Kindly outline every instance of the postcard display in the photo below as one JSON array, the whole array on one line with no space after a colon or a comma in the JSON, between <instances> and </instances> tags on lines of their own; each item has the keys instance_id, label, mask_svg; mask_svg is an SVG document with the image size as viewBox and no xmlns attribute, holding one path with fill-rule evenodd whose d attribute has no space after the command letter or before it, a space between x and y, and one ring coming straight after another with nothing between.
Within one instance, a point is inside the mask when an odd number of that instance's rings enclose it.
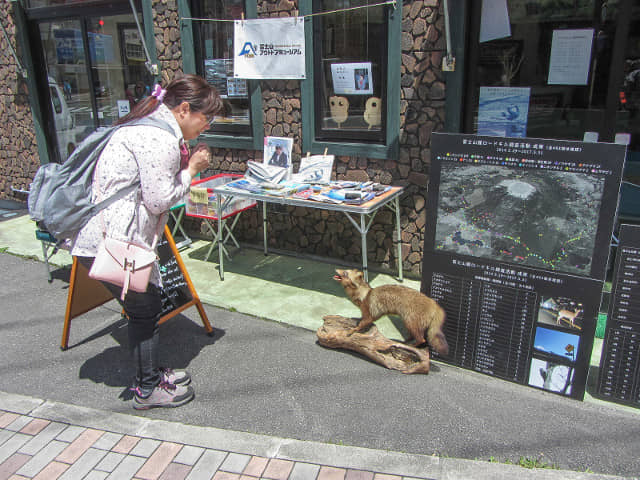
<instances>
[{"instance_id":1,"label":"postcard display","mask_svg":"<svg viewBox=\"0 0 640 480\"><path fill-rule=\"evenodd\" d=\"M640 225L622 225L620 230L611 296L608 313L608 318L601 358L597 392L599 396L608 400L640 407Z\"/></svg>"},{"instance_id":2,"label":"postcard display","mask_svg":"<svg viewBox=\"0 0 640 480\"><path fill-rule=\"evenodd\" d=\"M432 139L430 176L421 291L438 301L447 313L445 334L450 347L449 355L440 360L496 377L578 399L583 399L608 255L625 153L622 145L522 138L510 138L434 133Z\"/></svg>"}]
</instances>

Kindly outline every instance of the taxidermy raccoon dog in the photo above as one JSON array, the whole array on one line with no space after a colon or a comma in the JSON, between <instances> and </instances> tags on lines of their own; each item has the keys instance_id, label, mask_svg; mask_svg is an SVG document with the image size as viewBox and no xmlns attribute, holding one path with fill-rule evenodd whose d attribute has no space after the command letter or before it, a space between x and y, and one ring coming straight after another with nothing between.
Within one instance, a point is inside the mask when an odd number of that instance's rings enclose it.
<instances>
[{"instance_id":1,"label":"taxidermy raccoon dog","mask_svg":"<svg viewBox=\"0 0 640 480\"><path fill-rule=\"evenodd\" d=\"M400 316L407 330L412 335L414 346L419 346L428 342L429 346L440 355L447 355L450 350L442 330L446 315L443 309L432 299L418 291L401 285L385 285L373 288L364 280L364 274L357 270L336 270L336 274L333 278L343 286L348 297L361 311L362 317L357 326L349 332L349 336L356 332L362 332L384 315L393 314Z\"/></svg>"}]
</instances>

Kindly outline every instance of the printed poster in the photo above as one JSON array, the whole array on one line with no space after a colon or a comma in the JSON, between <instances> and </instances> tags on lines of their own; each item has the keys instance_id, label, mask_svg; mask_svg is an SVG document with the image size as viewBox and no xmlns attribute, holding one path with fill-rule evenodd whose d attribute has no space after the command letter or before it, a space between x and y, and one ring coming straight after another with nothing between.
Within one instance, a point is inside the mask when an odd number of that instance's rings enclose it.
<instances>
[{"instance_id":1,"label":"printed poster","mask_svg":"<svg viewBox=\"0 0 640 480\"><path fill-rule=\"evenodd\" d=\"M344 95L373 95L372 69L371 62L364 62L362 63L353 63L331 64L331 69L334 93Z\"/></svg>"},{"instance_id":2,"label":"printed poster","mask_svg":"<svg viewBox=\"0 0 640 480\"><path fill-rule=\"evenodd\" d=\"M285 137L276 137L268 136L264 138L264 152L263 163L267 165L280 167L288 169L292 164L291 156L293 147L293 138Z\"/></svg>"},{"instance_id":3,"label":"printed poster","mask_svg":"<svg viewBox=\"0 0 640 480\"><path fill-rule=\"evenodd\" d=\"M594 29L575 29L573 30L554 30L553 33L549 67L548 84L565 85L587 85L591 55Z\"/></svg>"},{"instance_id":4,"label":"printed poster","mask_svg":"<svg viewBox=\"0 0 640 480\"><path fill-rule=\"evenodd\" d=\"M304 21L303 17L286 17L280 18L237 20L234 23L234 77L246 79L305 79L305 50Z\"/></svg>"},{"instance_id":5,"label":"printed poster","mask_svg":"<svg viewBox=\"0 0 640 480\"><path fill-rule=\"evenodd\" d=\"M526 137L530 92L530 87L480 87L478 115L478 135L505 137Z\"/></svg>"},{"instance_id":6,"label":"printed poster","mask_svg":"<svg viewBox=\"0 0 640 480\"><path fill-rule=\"evenodd\" d=\"M247 85L245 80L234 78L233 71L233 63L232 59L226 59L208 59L204 61L205 71L205 77L208 83L215 87L223 98L228 97L247 97Z\"/></svg>"},{"instance_id":7,"label":"printed poster","mask_svg":"<svg viewBox=\"0 0 640 480\"><path fill-rule=\"evenodd\" d=\"M481 22L479 38L480 43L511 36L509 14L506 0L482 0L481 17Z\"/></svg>"}]
</instances>

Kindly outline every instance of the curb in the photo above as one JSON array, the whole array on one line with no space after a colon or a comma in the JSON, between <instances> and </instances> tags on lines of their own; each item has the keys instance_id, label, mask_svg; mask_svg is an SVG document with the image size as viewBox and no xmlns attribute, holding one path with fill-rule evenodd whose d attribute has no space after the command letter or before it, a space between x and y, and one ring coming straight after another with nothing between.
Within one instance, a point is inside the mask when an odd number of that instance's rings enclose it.
<instances>
[{"instance_id":1,"label":"curb","mask_svg":"<svg viewBox=\"0 0 640 480\"><path fill-rule=\"evenodd\" d=\"M528 469L513 465L461 459L455 459L313 442L207 427L187 425L126 414L99 410L9 393L0 392L0 408L17 414L116 433L242 454L350 469L374 471L392 475L429 480L504 480L516 478L527 480L638 480L640 477L625 477L561 470L539 469Z\"/></svg>"}]
</instances>

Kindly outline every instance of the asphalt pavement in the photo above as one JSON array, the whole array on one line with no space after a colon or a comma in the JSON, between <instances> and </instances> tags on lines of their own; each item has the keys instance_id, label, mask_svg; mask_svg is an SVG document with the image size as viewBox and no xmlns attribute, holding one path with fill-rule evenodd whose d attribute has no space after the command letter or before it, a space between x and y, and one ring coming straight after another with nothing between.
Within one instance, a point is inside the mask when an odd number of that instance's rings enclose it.
<instances>
[{"instance_id":1,"label":"asphalt pavement","mask_svg":"<svg viewBox=\"0 0 640 480\"><path fill-rule=\"evenodd\" d=\"M128 356L126 326L114 301L73 319L71 349L59 349L69 284L69 268L54 268L52 284L47 282L42 262L4 252L0 256L1 285L0 292L0 401L0 410L11 411L12 399L32 399L44 418L56 419L57 408L67 422L91 427L127 430L127 423L150 422L165 426L162 435L152 428L158 436L197 440L190 432L196 427L222 440L215 447L238 453L287 458L319 464L367 470L367 461L379 471L411 478L447 479L538 478L568 479L640 478L640 410L604 402L581 402L437 362L428 375L406 375L384 368L352 352L328 349L319 345L313 330L206 304L204 308L214 328L214 336L206 335L196 309L192 307L160 327L161 363L174 368L187 368L192 376L197 398L181 408L134 411L130 404L133 373ZM278 287L261 286L263 302L287 305ZM555 467L532 470L512 466L522 459ZM250 438L250 448L234 440ZM11 222L0 222L5 235ZM329 304L327 314L338 312Z\"/></svg>"}]
</instances>

